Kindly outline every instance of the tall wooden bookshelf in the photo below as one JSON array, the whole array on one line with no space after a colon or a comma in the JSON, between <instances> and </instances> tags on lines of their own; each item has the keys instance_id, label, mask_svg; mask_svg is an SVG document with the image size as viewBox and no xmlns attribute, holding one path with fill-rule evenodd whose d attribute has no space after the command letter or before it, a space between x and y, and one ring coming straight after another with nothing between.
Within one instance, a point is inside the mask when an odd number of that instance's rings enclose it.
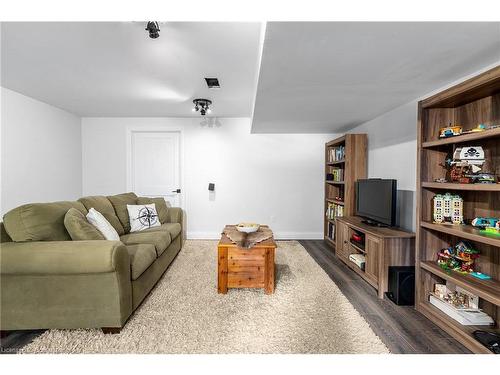
<instances>
[{"instance_id":1,"label":"tall wooden bookshelf","mask_svg":"<svg viewBox=\"0 0 500 375\"><path fill-rule=\"evenodd\" d=\"M500 125L500 67L496 67L476 77L419 102L418 111L418 126L417 213L416 264L416 308L431 320L475 353L492 353L475 339L472 334L477 329L499 333L500 313L500 235L488 234L470 225L470 221L476 217L500 217L500 184L462 184L449 182L441 183L434 180L446 177L446 170L442 165L447 157L458 147L480 146L484 149L486 161L483 171L500 175L500 128L494 128L479 132L473 132L443 139L439 139L439 129L450 124L463 126L463 132L475 128L478 124L493 125ZM480 307L495 320L495 326L490 327L462 325L446 315L429 302L429 294L437 283L459 286L480 297ZM437 251L452 246L462 240L468 240L480 253L480 258L476 262L476 270L491 276L492 280L482 280L453 271L446 271L437 265ZM447 193L459 194L464 200L463 206L465 225L439 224L433 223L432 199L437 194Z\"/></svg>"},{"instance_id":2,"label":"tall wooden bookshelf","mask_svg":"<svg viewBox=\"0 0 500 375\"><path fill-rule=\"evenodd\" d=\"M347 134L325 144L325 174L324 217L324 237L326 242L333 248L335 248L335 217L330 219L326 215L329 205L337 205L342 212L342 216L351 216L355 214L355 181L367 177L367 138L366 134ZM335 173L335 170L341 170L341 178L337 178L335 182L327 178L329 174ZM344 148L343 157L332 157L332 153L340 148Z\"/></svg>"}]
</instances>

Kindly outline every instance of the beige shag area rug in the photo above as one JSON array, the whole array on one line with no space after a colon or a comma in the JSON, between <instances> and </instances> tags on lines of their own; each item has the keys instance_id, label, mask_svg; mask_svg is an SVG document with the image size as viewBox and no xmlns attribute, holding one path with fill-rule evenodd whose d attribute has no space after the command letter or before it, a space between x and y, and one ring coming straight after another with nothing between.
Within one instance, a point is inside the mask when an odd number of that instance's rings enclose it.
<instances>
[{"instance_id":1,"label":"beige shag area rug","mask_svg":"<svg viewBox=\"0 0 500 375\"><path fill-rule=\"evenodd\" d=\"M297 241L279 241L276 255L277 271L277 283L274 295L267 295L261 289L230 289L226 295L217 294L216 278L217 256L216 241L189 240L152 292L117 335L104 335L99 329L75 330L49 330L21 349L20 353L389 353L387 348L348 301L336 285Z\"/></svg>"}]
</instances>

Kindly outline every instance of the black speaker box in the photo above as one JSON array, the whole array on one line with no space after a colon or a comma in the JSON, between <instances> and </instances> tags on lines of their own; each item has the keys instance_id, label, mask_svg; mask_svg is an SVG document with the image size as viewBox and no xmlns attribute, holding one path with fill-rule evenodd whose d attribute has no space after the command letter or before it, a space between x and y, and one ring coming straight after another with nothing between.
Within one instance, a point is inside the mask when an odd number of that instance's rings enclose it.
<instances>
[{"instance_id":1,"label":"black speaker box","mask_svg":"<svg viewBox=\"0 0 500 375\"><path fill-rule=\"evenodd\" d=\"M388 292L386 293L388 298L398 305L402 305L406 306L410 305L414 305L415 291L415 267L411 266L391 266L389 269Z\"/></svg>"}]
</instances>

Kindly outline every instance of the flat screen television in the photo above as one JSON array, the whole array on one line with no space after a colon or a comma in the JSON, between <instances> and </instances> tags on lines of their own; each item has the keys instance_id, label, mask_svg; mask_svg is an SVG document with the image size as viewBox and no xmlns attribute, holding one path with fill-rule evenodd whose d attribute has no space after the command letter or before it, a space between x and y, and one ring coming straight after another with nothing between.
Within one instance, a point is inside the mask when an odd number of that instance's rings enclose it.
<instances>
[{"instance_id":1,"label":"flat screen television","mask_svg":"<svg viewBox=\"0 0 500 375\"><path fill-rule=\"evenodd\" d=\"M396 213L397 181L392 179L363 179L356 182L356 214L366 219L367 224L383 226L396 226Z\"/></svg>"}]
</instances>

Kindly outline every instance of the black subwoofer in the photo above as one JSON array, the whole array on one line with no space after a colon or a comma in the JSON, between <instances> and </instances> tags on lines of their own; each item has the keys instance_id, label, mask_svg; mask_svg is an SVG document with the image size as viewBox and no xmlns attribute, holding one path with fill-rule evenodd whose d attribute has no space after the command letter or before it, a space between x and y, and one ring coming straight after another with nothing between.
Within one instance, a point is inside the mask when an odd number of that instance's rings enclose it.
<instances>
[{"instance_id":1,"label":"black subwoofer","mask_svg":"<svg viewBox=\"0 0 500 375\"><path fill-rule=\"evenodd\" d=\"M398 305L414 305L415 293L415 267L411 266L391 266L389 269L388 292L386 293L389 299Z\"/></svg>"}]
</instances>

